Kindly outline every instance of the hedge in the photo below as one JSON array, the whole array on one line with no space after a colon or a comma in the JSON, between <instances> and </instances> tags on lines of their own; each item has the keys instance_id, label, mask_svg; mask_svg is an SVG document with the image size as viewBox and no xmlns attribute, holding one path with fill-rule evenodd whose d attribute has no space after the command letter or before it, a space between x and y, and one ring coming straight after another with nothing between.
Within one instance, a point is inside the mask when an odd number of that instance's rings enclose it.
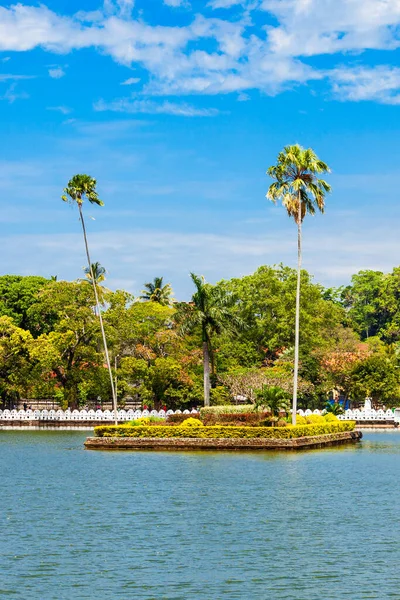
<instances>
[{"instance_id":1,"label":"hedge","mask_svg":"<svg viewBox=\"0 0 400 600\"><path fill-rule=\"evenodd\" d=\"M201 407L200 410L200 416L203 417L209 414L218 415L223 413L226 414L248 413L252 411L256 412L255 404L247 404L243 405L224 405Z\"/></svg>"},{"instance_id":2,"label":"hedge","mask_svg":"<svg viewBox=\"0 0 400 600\"><path fill-rule=\"evenodd\" d=\"M146 426L132 427L128 425L110 426L99 426L94 429L96 437L130 437L153 438L212 438L216 439L225 438L243 438L248 439L253 438L286 439L350 431L354 429L355 421L339 421L337 422L326 422L322 424L280 427L212 426L195 427L167 426Z\"/></svg>"}]
</instances>

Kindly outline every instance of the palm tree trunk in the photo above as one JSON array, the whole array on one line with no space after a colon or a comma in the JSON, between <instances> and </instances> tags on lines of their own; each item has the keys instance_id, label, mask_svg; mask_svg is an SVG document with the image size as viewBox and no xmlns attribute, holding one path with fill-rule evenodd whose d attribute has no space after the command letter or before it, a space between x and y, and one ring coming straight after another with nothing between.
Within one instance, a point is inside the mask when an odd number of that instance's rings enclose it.
<instances>
[{"instance_id":1,"label":"palm tree trunk","mask_svg":"<svg viewBox=\"0 0 400 600\"><path fill-rule=\"evenodd\" d=\"M210 366L209 349L207 341L203 341L203 359L204 381L204 406L210 406Z\"/></svg>"},{"instance_id":2,"label":"palm tree trunk","mask_svg":"<svg viewBox=\"0 0 400 600\"><path fill-rule=\"evenodd\" d=\"M79 210L83 233L88 264L92 281L97 311L99 319L103 342L107 366L109 373L111 386L113 405L115 425L118 425L117 404L117 400L115 392L114 383L111 367L107 344L103 322L98 296L97 287L94 275L91 261L89 251L85 226L82 209L82 205L78 203Z\"/></svg>"},{"instance_id":3,"label":"palm tree trunk","mask_svg":"<svg viewBox=\"0 0 400 600\"><path fill-rule=\"evenodd\" d=\"M301 268L302 258L301 237L302 207L300 195L299 196L299 204L297 221L298 229L298 259L297 276L296 299L295 328L295 342L294 365L293 395L292 406L292 424L296 425L297 403L298 377L299 355L299 351L300 301Z\"/></svg>"}]
</instances>

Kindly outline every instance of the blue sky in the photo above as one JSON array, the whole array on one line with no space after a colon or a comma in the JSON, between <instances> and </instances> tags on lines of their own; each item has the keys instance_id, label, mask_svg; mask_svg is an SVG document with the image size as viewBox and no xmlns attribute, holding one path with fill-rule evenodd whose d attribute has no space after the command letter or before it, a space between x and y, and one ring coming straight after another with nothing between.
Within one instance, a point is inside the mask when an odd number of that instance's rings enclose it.
<instances>
[{"instance_id":1,"label":"blue sky","mask_svg":"<svg viewBox=\"0 0 400 600\"><path fill-rule=\"evenodd\" d=\"M400 261L398 226L400 219L398 180L400 173L400 3L396 0L137 0L57 0L49 3L0 4L0 179L2 272L78 278L86 261L76 213L59 199L63 188L74 173L85 172L96 177L105 208L86 208L93 260L99 260L108 270L108 285L139 293L144 283L161 274L171 282L179 299L190 295L189 271L204 274L209 281L250 273L262 264L296 264L296 230L284 211L264 199L269 183L265 172L285 144L298 142L311 147L333 168L329 180L333 187L325 215L307 219L304 229L304 265L326 286L347 283L351 274L363 268L389 270Z\"/></svg>"}]
</instances>

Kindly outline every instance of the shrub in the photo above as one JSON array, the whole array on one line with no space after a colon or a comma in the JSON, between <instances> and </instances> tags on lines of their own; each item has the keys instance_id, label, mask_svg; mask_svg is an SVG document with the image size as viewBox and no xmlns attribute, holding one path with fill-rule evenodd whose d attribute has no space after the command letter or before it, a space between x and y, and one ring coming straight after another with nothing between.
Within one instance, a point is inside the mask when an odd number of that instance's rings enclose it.
<instances>
[{"instance_id":1,"label":"shrub","mask_svg":"<svg viewBox=\"0 0 400 600\"><path fill-rule=\"evenodd\" d=\"M202 418L207 414L213 414L217 415L225 413L235 414L242 413L248 413L255 410L255 404L251 404L249 405L226 405L203 407L200 410L200 418Z\"/></svg>"},{"instance_id":2,"label":"shrub","mask_svg":"<svg viewBox=\"0 0 400 600\"><path fill-rule=\"evenodd\" d=\"M156 425L164 425L166 420L160 417L150 416L148 417L141 417L135 420L128 422L127 426L135 426Z\"/></svg>"},{"instance_id":3,"label":"shrub","mask_svg":"<svg viewBox=\"0 0 400 600\"><path fill-rule=\"evenodd\" d=\"M229 438L253 439L251 438L288 439L309 436L313 436L350 431L354 429L355 421L339 421L337 422L325 422L320 424L304 425L289 427L259 427L209 426L186 427L180 426L175 427L151 426L131 427L126 425L120 426L101 426L95 427L95 435L99 437L129 437L152 438L210 438L214 439Z\"/></svg>"},{"instance_id":4,"label":"shrub","mask_svg":"<svg viewBox=\"0 0 400 600\"><path fill-rule=\"evenodd\" d=\"M166 420L168 425L172 425L179 424L183 423L186 420L193 418L193 414L170 414L172 415L168 415Z\"/></svg>"},{"instance_id":5,"label":"shrub","mask_svg":"<svg viewBox=\"0 0 400 600\"><path fill-rule=\"evenodd\" d=\"M202 418L204 425L215 425L219 424L232 425L238 425L259 426L263 424L262 422L265 417L266 416L262 413L252 412L246 413L222 413L218 414L207 412Z\"/></svg>"},{"instance_id":6,"label":"shrub","mask_svg":"<svg viewBox=\"0 0 400 600\"><path fill-rule=\"evenodd\" d=\"M305 416L307 423L311 424L315 424L324 423L325 421L324 417L322 415L312 414L306 417Z\"/></svg>"},{"instance_id":7,"label":"shrub","mask_svg":"<svg viewBox=\"0 0 400 600\"><path fill-rule=\"evenodd\" d=\"M307 420L304 416L300 415L296 415L296 425L305 425L307 424Z\"/></svg>"},{"instance_id":8,"label":"shrub","mask_svg":"<svg viewBox=\"0 0 400 600\"><path fill-rule=\"evenodd\" d=\"M202 422L198 419L194 418L191 417L183 421L181 427L202 427L204 426Z\"/></svg>"},{"instance_id":9,"label":"shrub","mask_svg":"<svg viewBox=\"0 0 400 600\"><path fill-rule=\"evenodd\" d=\"M325 421L328 422L337 422L338 420L337 416L333 413L327 412L324 416Z\"/></svg>"}]
</instances>

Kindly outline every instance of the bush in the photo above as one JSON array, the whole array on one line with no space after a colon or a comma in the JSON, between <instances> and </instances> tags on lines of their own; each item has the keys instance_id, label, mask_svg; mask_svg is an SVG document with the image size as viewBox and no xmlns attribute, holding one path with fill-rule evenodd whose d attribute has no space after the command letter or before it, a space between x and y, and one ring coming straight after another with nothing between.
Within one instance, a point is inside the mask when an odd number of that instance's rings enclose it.
<instances>
[{"instance_id":1,"label":"bush","mask_svg":"<svg viewBox=\"0 0 400 600\"><path fill-rule=\"evenodd\" d=\"M308 423L306 418L304 416L296 414L296 425L306 425Z\"/></svg>"},{"instance_id":2,"label":"bush","mask_svg":"<svg viewBox=\"0 0 400 600\"><path fill-rule=\"evenodd\" d=\"M184 420L181 426L182 427L202 427L204 426L202 422L198 419L191 417L185 420Z\"/></svg>"},{"instance_id":3,"label":"bush","mask_svg":"<svg viewBox=\"0 0 400 600\"><path fill-rule=\"evenodd\" d=\"M228 414L248 413L257 409L253 403L249 405L226 405L203 407L200 410L200 418L202 418L206 415L211 414L219 415L220 414Z\"/></svg>"},{"instance_id":4,"label":"bush","mask_svg":"<svg viewBox=\"0 0 400 600\"><path fill-rule=\"evenodd\" d=\"M170 414L172 415L168 415L166 420L168 425L174 425L183 423L186 420L193 418L193 414Z\"/></svg>"},{"instance_id":5,"label":"bush","mask_svg":"<svg viewBox=\"0 0 400 600\"><path fill-rule=\"evenodd\" d=\"M324 423L326 422L323 416L322 415L312 414L306 417L305 416L307 423L311 424L315 424Z\"/></svg>"},{"instance_id":6,"label":"bush","mask_svg":"<svg viewBox=\"0 0 400 600\"><path fill-rule=\"evenodd\" d=\"M334 414L329 412L323 416L326 422L337 422L338 420L337 416Z\"/></svg>"},{"instance_id":7,"label":"bush","mask_svg":"<svg viewBox=\"0 0 400 600\"><path fill-rule=\"evenodd\" d=\"M202 418L204 425L215 425L219 424L232 425L236 425L240 426L245 424L248 426L260 426L263 424L262 421L266 416L262 413L253 412L246 413L222 413L218 414L207 412Z\"/></svg>"},{"instance_id":8,"label":"bush","mask_svg":"<svg viewBox=\"0 0 400 600\"><path fill-rule=\"evenodd\" d=\"M165 425L165 419L160 417L150 416L148 417L141 417L135 420L128 422L127 426L137 426L158 425Z\"/></svg>"},{"instance_id":9,"label":"bush","mask_svg":"<svg viewBox=\"0 0 400 600\"><path fill-rule=\"evenodd\" d=\"M203 418L203 423L207 426L222 425L237 426L260 427L269 427L277 424L279 417L275 417L269 413L265 412L253 412L249 413L231 413L213 414L207 413ZM280 419L282 426L288 425L284 419Z\"/></svg>"},{"instance_id":10,"label":"bush","mask_svg":"<svg viewBox=\"0 0 400 600\"><path fill-rule=\"evenodd\" d=\"M321 424L295 426L291 427L252 427L216 426L190 427L178 426L174 427L162 426L151 426L131 427L126 425L118 426L101 426L95 427L95 435L99 437L129 437L152 438L210 438L215 439L228 438L253 439L251 438L283 439L296 438L306 436L314 436L341 432L352 431L355 426L355 421L340 421L336 422L325 422Z\"/></svg>"}]
</instances>

